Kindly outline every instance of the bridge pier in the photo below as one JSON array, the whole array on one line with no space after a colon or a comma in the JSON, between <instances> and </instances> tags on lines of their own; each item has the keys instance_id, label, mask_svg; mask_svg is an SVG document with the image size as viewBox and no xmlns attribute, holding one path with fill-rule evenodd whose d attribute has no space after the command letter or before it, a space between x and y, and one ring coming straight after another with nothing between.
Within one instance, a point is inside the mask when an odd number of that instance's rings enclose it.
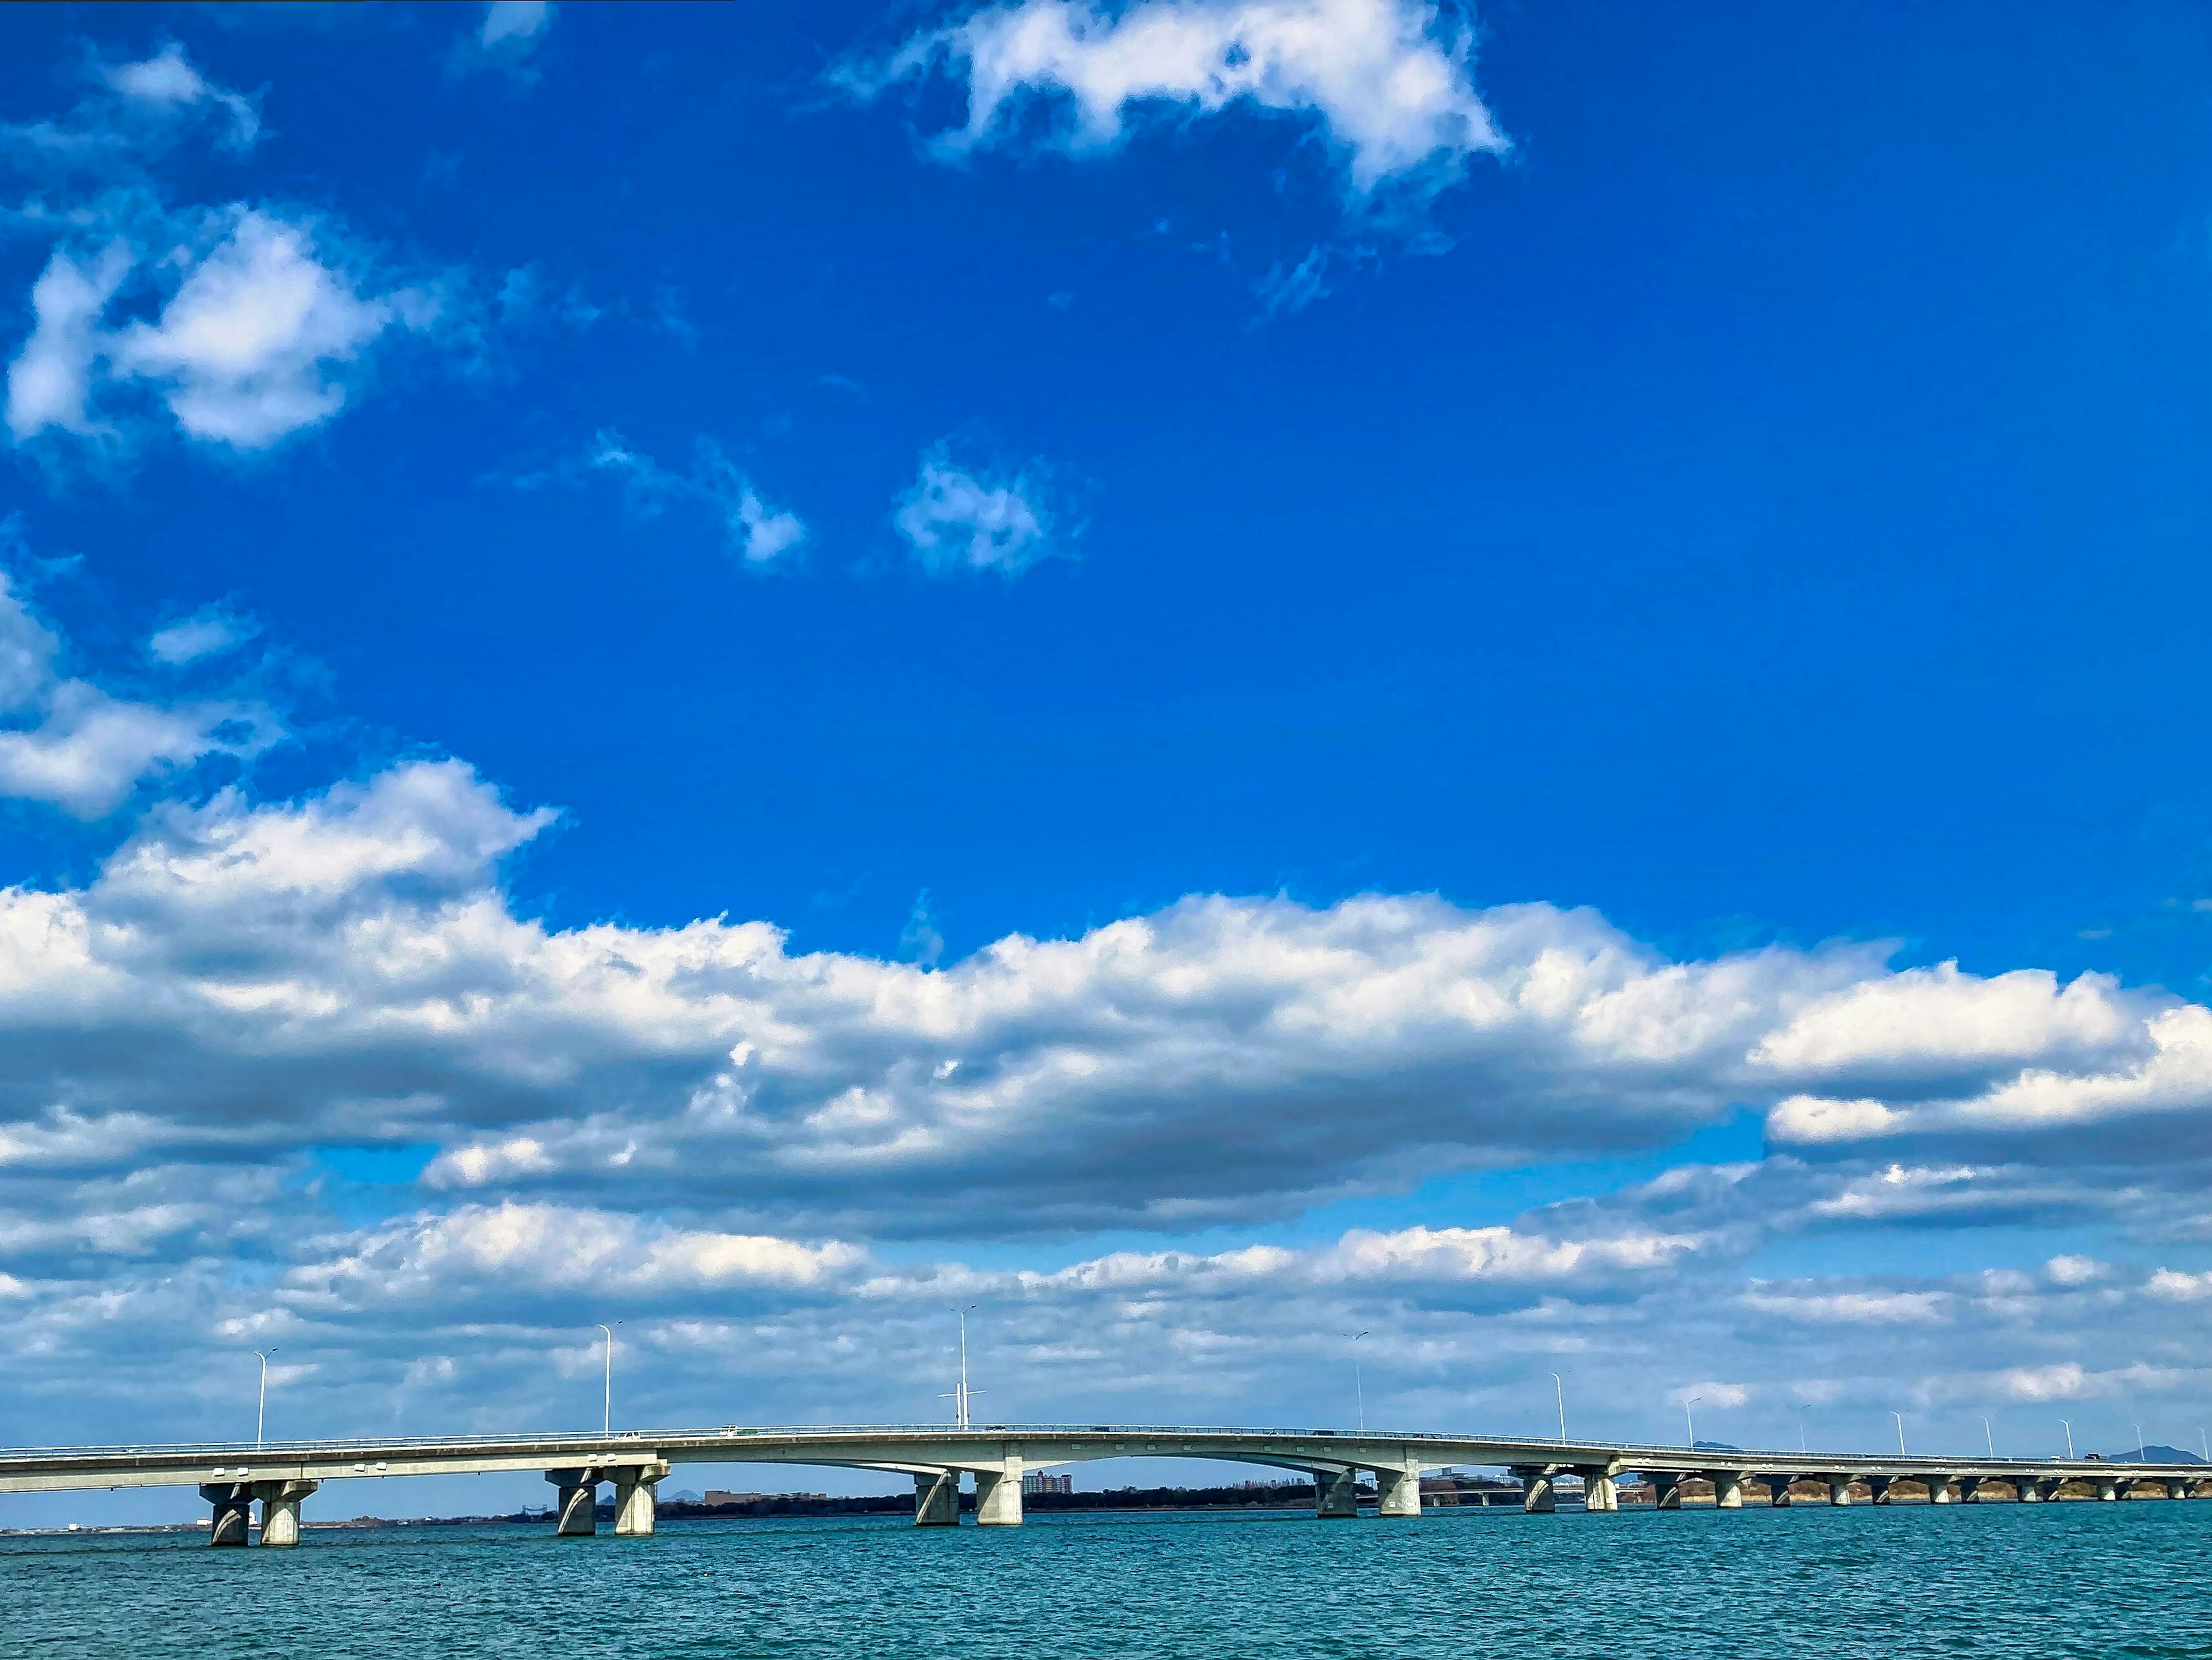
<instances>
[{"instance_id":1,"label":"bridge pier","mask_svg":"<svg viewBox=\"0 0 2212 1660\"><path fill-rule=\"evenodd\" d=\"M617 1536L649 1536L654 1532L656 1518L657 1482L670 1474L670 1465L658 1462L651 1465L619 1467L613 1473L615 1483L615 1532Z\"/></svg>"},{"instance_id":2,"label":"bridge pier","mask_svg":"<svg viewBox=\"0 0 2212 1660\"><path fill-rule=\"evenodd\" d=\"M1770 1506L1777 1508L1790 1507L1793 1503L1791 1491L1796 1477L1775 1473L1759 1478L1767 1489Z\"/></svg>"},{"instance_id":3,"label":"bridge pier","mask_svg":"<svg viewBox=\"0 0 2212 1660\"><path fill-rule=\"evenodd\" d=\"M2172 1479L2164 1483L2166 1497L2170 1499L2185 1499L2190 1497L2189 1482L2185 1479Z\"/></svg>"},{"instance_id":4,"label":"bridge pier","mask_svg":"<svg viewBox=\"0 0 2212 1660\"><path fill-rule=\"evenodd\" d=\"M244 1547L249 1542L250 1513L254 1494L252 1483L222 1482L200 1484L200 1496L212 1506L210 1546L224 1548Z\"/></svg>"},{"instance_id":5,"label":"bridge pier","mask_svg":"<svg viewBox=\"0 0 2212 1660\"><path fill-rule=\"evenodd\" d=\"M1378 1515L1382 1517L1419 1517L1421 1514L1421 1499L1419 1468L1415 1468L1404 1470L1380 1470L1376 1471L1379 1491Z\"/></svg>"},{"instance_id":6,"label":"bridge pier","mask_svg":"<svg viewBox=\"0 0 2212 1660\"><path fill-rule=\"evenodd\" d=\"M1019 1526L1024 1522L1020 1458L1009 1456L1004 1471L977 1470L975 1474L976 1501L975 1516L979 1526Z\"/></svg>"},{"instance_id":7,"label":"bridge pier","mask_svg":"<svg viewBox=\"0 0 2212 1660\"><path fill-rule=\"evenodd\" d=\"M1316 1515L1324 1519L1346 1519L1358 1517L1357 1471L1350 1467L1336 1470L1314 1472L1317 1490Z\"/></svg>"},{"instance_id":8,"label":"bridge pier","mask_svg":"<svg viewBox=\"0 0 2212 1660\"><path fill-rule=\"evenodd\" d=\"M915 1475L916 1527L958 1526L959 1471L949 1469Z\"/></svg>"},{"instance_id":9,"label":"bridge pier","mask_svg":"<svg viewBox=\"0 0 2212 1660\"><path fill-rule=\"evenodd\" d=\"M546 1470L544 1479L557 1488L556 1537L583 1537L595 1535L599 1473L590 1468L571 1468Z\"/></svg>"},{"instance_id":10,"label":"bridge pier","mask_svg":"<svg viewBox=\"0 0 2212 1660\"><path fill-rule=\"evenodd\" d=\"M1714 1485L1717 1509L1740 1509L1743 1507L1742 1489L1746 1477L1742 1471L1717 1471L1711 1473L1709 1478Z\"/></svg>"},{"instance_id":11,"label":"bridge pier","mask_svg":"<svg viewBox=\"0 0 2212 1660\"><path fill-rule=\"evenodd\" d=\"M1954 1502L1948 1477L1929 1475L1923 1479L1928 1489L1929 1501L1931 1505L1948 1505Z\"/></svg>"},{"instance_id":12,"label":"bridge pier","mask_svg":"<svg viewBox=\"0 0 2212 1660\"><path fill-rule=\"evenodd\" d=\"M1655 1508L1658 1510L1680 1510L1683 1474L1674 1472L1647 1472L1644 1478L1655 1490Z\"/></svg>"},{"instance_id":13,"label":"bridge pier","mask_svg":"<svg viewBox=\"0 0 2212 1660\"><path fill-rule=\"evenodd\" d=\"M2021 1503L2039 1503L2055 1499L2061 1481L2052 1478L2023 1477L2014 1485Z\"/></svg>"},{"instance_id":14,"label":"bridge pier","mask_svg":"<svg viewBox=\"0 0 2212 1660\"><path fill-rule=\"evenodd\" d=\"M1525 1513L1555 1514L1557 1507L1556 1480L1558 1466L1516 1466L1509 1472L1523 1483L1522 1507Z\"/></svg>"},{"instance_id":15,"label":"bridge pier","mask_svg":"<svg viewBox=\"0 0 2212 1660\"><path fill-rule=\"evenodd\" d=\"M1588 1513L1616 1513L1620 1508L1617 1485L1608 1468L1601 1467L1583 1467L1577 1471L1584 1482L1585 1510Z\"/></svg>"},{"instance_id":16,"label":"bridge pier","mask_svg":"<svg viewBox=\"0 0 2212 1660\"><path fill-rule=\"evenodd\" d=\"M1851 1478L1847 1475L1833 1475L1823 1478L1828 1491L1827 1503L1832 1507L1848 1507L1852 1502L1850 1491Z\"/></svg>"},{"instance_id":17,"label":"bridge pier","mask_svg":"<svg viewBox=\"0 0 2212 1660\"><path fill-rule=\"evenodd\" d=\"M315 1481L286 1481L254 1483L254 1491L262 1505L261 1546L283 1548L297 1546L300 1538L301 1500L319 1490L320 1483Z\"/></svg>"},{"instance_id":18,"label":"bridge pier","mask_svg":"<svg viewBox=\"0 0 2212 1660\"><path fill-rule=\"evenodd\" d=\"M1870 1503L1879 1505L1892 1504L1891 1489L1895 1478L1886 1475L1875 1475L1866 1478L1871 1493Z\"/></svg>"}]
</instances>

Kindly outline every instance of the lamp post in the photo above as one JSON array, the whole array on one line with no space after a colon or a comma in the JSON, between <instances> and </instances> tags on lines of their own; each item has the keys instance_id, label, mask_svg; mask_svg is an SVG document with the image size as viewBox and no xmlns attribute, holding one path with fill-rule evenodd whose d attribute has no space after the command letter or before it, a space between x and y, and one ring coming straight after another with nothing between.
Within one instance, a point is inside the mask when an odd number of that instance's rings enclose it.
<instances>
[{"instance_id":1,"label":"lamp post","mask_svg":"<svg viewBox=\"0 0 2212 1660\"><path fill-rule=\"evenodd\" d=\"M2138 1444L2137 1451L2138 1455L2137 1462L2147 1462L2147 1451L2145 1444L2145 1439L2142 1425L2136 1424L2133 1426L2136 1429Z\"/></svg>"},{"instance_id":2,"label":"lamp post","mask_svg":"<svg viewBox=\"0 0 2212 1660\"><path fill-rule=\"evenodd\" d=\"M1687 1438L1686 1445L1693 1453L1696 1448L1692 1408L1702 1402L1702 1397L1692 1397L1684 1402Z\"/></svg>"},{"instance_id":3,"label":"lamp post","mask_svg":"<svg viewBox=\"0 0 2212 1660\"><path fill-rule=\"evenodd\" d=\"M965 1312L975 1310L980 1305L971 1304L954 1310L958 1321L959 1364L959 1379L956 1402L957 1423L959 1428L965 1430L970 1427L970 1414L968 1358L965 1339Z\"/></svg>"},{"instance_id":4,"label":"lamp post","mask_svg":"<svg viewBox=\"0 0 2212 1660\"><path fill-rule=\"evenodd\" d=\"M1807 1451L1806 1426L1804 1414L1809 1408L1809 1402L1796 1408L1800 1421L1800 1432L1801 1453Z\"/></svg>"},{"instance_id":5,"label":"lamp post","mask_svg":"<svg viewBox=\"0 0 2212 1660\"><path fill-rule=\"evenodd\" d=\"M2065 1432L2068 1462L2075 1462L2075 1458L2070 1422L2063 1419L2060 1421Z\"/></svg>"},{"instance_id":6,"label":"lamp post","mask_svg":"<svg viewBox=\"0 0 2212 1660\"><path fill-rule=\"evenodd\" d=\"M1990 1419L1985 1415L1982 1418L1985 1429L1985 1444L1989 1455L1991 1458L1995 1457L1992 1431Z\"/></svg>"},{"instance_id":7,"label":"lamp post","mask_svg":"<svg viewBox=\"0 0 2212 1660\"><path fill-rule=\"evenodd\" d=\"M264 1435L268 1370L270 1356L276 1351L273 1345L269 1351L254 1350L260 1360L260 1375L257 1413L256 1445L258 1450L264 1444Z\"/></svg>"},{"instance_id":8,"label":"lamp post","mask_svg":"<svg viewBox=\"0 0 2212 1660\"><path fill-rule=\"evenodd\" d=\"M1357 1423L1359 1432L1364 1433L1364 1384L1356 1343L1370 1335L1364 1330L1357 1334L1344 1334L1354 1346L1352 1352L1354 1362Z\"/></svg>"},{"instance_id":9,"label":"lamp post","mask_svg":"<svg viewBox=\"0 0 2212 1660\"><path fill-rule=\"evenodd\" d=\"M611 1434L611 1366L614 1345L614 1334L612 1327L600 1323L597 1327L605 1335L605 1349L603 1383L603 1433Z\"/></svg>"},{"instance_id":10,"label":"lamp post","mask_svg":"<svg viewBox=\"0 0 2212 1660\"><path fill-rule=\"evenodd\" d=\"M1564 1408L1564 1398L1563 1383L1560 1374L1553 1371L1558 1406L1559 1439L1563 1444L1566 1440L1567 1435Z\"/></svg>"},{"instance_id":11,"label":"lamp post","mask_svg":"<svg viewBox=\"0 0 2212 1660\"><path fill-rule=\"evenodd\" d=\"M1905 1443L1901 1414L1893 1410L1892 1416L1896 1421L1900 1457L1908 1456Z\"/></svg>"}]
</instances>

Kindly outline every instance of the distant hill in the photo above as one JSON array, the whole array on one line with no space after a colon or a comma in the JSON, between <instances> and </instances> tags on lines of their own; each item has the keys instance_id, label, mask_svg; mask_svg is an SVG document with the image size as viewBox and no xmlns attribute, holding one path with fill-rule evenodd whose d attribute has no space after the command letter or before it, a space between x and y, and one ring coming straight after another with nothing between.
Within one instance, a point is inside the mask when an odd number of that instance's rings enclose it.
<instances>
[{"instance_id":1,"label":"distant hill","mask_svg":"<svg viewBox=\"0 0 2212 1660\"><path fill-rule=\"evenodd\" d=\"M2140 1462L2177 1463L2202 1463L2206 1462L2197 1453L2160 1444L2148 1444L2139 1450L2132 1447L2104 1455L2111 1462Z\"/></svg>"}]
</instances>

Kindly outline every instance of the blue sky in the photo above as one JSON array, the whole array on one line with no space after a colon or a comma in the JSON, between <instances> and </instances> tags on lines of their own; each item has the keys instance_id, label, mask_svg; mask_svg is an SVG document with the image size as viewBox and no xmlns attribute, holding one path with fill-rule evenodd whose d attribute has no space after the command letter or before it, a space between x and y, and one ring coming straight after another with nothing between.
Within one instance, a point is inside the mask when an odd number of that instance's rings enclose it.
<instances>
[{"instance_id":1,"label":"blue sky","mask_svg":"<svg viewBox=\"0 0 2212 1660\"><path fill-rule=\"evenodd\" d=\"M592 1402L592 1321L623 1317L646 1421L926 1415L952 1299L983 1302L981 1347L1011 1414L1318 1422L1342 1416L1340 1331L1376 1328L1370 1399L1403 1421L1534 1426L1563 1355L1594 1425L1656 1437L1701 1392L1725 1439L1792 1438L1801 1404L1868 1445L1902 1404L1936 1438L2151 1415L2178 1444L2203 1414L2212 1060L2202 680L2212 514L2212 27L2184 4L1441 9L1414 0L1005 0L991 4L17 9L0 17L0 304L8 367L2 671L0 1267L21 1326L0 1436L110 1440L234 1432L254 1347L279 1343L289 1429L580 1422Z\"/></svg>"}]
</instances>

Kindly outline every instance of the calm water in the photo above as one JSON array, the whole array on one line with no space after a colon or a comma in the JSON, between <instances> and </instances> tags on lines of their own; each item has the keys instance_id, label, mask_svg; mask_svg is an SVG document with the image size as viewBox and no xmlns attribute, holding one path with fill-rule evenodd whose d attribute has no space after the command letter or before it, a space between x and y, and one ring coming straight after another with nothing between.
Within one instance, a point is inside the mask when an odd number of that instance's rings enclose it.
<instances>
[{"instance_id":1,"label":"calm water","mask_svg":"<svg viewBox=\"0 0 2212 1660\"><path fill-rule=\"evenodd\" d=\"M1518 1656L2212 1656L2212 1615L2203 1586L2212 1501L1582 1515L1475 1511L1394 1523L1288 1517L1139 1516L1034 1518L1022 1529L923 1530L877 1518L672 1523L651 1540L568 1540L524 1526L310 1533L296 1551L222 1550L176 1535L0 1539L0 1653L132 1657L296 1655L323 1660L404 1657L953 1656L976 1660L1002 1657L1460 1656L1488 1650Z\"/></svg>"}]
</instances>

